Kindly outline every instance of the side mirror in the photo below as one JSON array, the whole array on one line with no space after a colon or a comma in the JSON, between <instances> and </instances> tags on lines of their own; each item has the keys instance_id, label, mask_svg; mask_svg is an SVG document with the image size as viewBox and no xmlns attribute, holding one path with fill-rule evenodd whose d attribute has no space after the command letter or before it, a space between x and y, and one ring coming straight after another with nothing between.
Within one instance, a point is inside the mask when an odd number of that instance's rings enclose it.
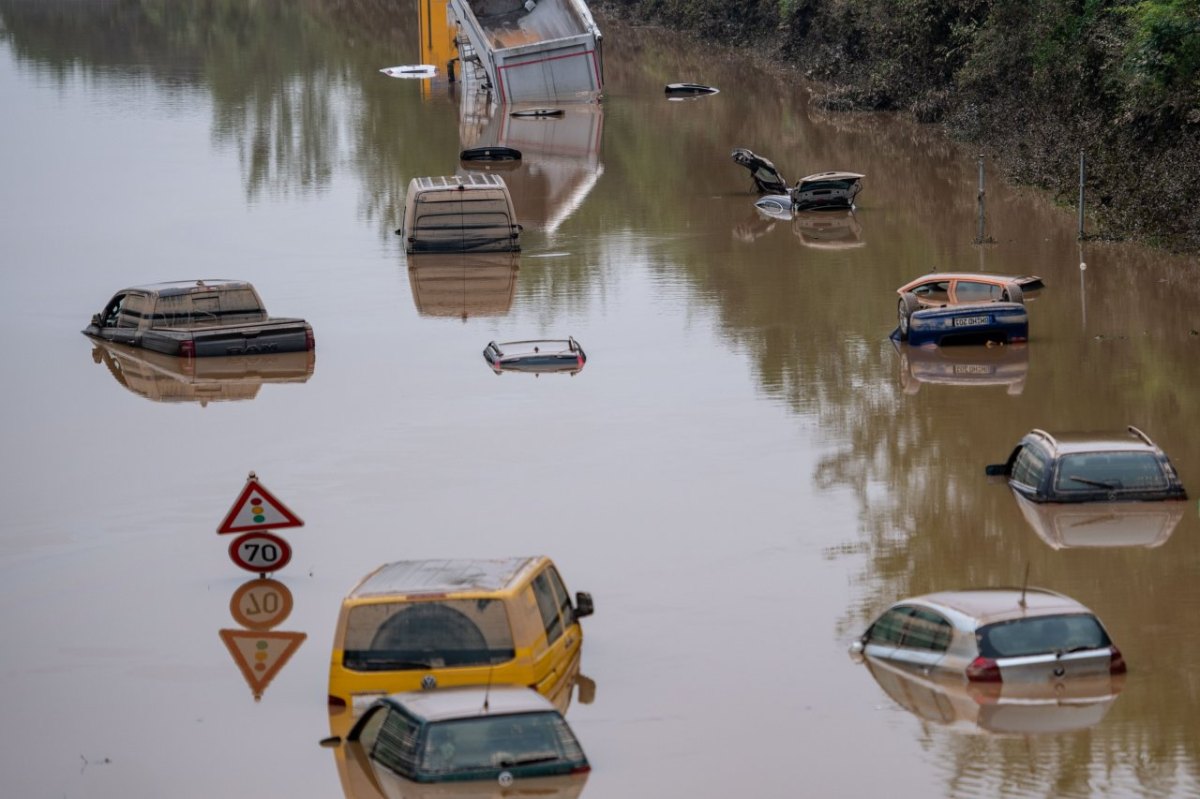
<instances>
[{"instance_id":1,"label":"side mirror","mask_svg":"<svg viewBox=\"0 0 1200 799\"><path fill-rule=\"evenodd\" d=\"M853 641L849 648L849 655L852 661L856 663L861 663L864 659L865 643L860 639Z\"/></svg>"},{"instance_id":2,"label":"side mirror","mask_svg":"<svg viewBox=\"0 0 1200 799\"><path fill-rule=\"evenodd\" d=\"M320 740L319 745L324 748L338 748L342 742L341 736L330 736Z\"/></svg>"},{"instance_id":3,"label":"side mirror","mask_svg":"<svg viewBox=\"0 0 1200 799\"><path fill-rule=\"evenodd\" d=\"M594 614L594 606L592 596L586 592L577 592L575 614L576 618L582 618Z\"/></svg>"},{"instance_id":4,"label":"side mirror","mask_svg":"<svg viewBox=\"0 0 1200 799\"><path fill-rule=\"evenodd\" d=\"M102 327L102 322L101 315L98 313L92 315L91 324L97 327Z\"/></svg>"},{"instance_id":5,"label":"side mirror","mask_svg":"<svg viewBox=\"0 0 1200 799\"><path fill-rule=\"evenodd\" d=\"M1001 476L1007 476L1007 464L990 464L985 467L985 474L990 477Z\"/></svg>"},{"instance_id":6,"label":"side mirror","mask_svg":"<svg viewBox=\"0 0 1200 799\"><path fill-rule=\"evenodd\" d=\"M596 684L594 680L581 674L576 677L576 683L577 699L580 704L591 704L594 702L596 690Z\"/></svg>"}]
</instances>

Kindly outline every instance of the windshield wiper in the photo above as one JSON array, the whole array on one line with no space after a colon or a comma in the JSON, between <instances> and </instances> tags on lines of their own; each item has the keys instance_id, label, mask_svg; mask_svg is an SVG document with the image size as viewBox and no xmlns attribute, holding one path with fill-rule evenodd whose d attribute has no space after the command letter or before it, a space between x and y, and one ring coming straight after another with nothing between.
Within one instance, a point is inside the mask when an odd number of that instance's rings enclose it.
<instances>
[{"instance_id":1,"label":"windshield wiper","mask_svg":"<svg viewBox=\"0 0 1200 799\"><path fill-rule=\"evenodd\" d=\"M351 662L356 666L368 668L419 669L432 669L435 667L431 663L424 661L383 658L356 658Z\"/></svg>"},{"instance_id":2,"label":"windshield wiper","mask_svg":"<svg viewBox=\"0 0 1200 799\"><path fill-rule=\"evenodd\" d=\"M560 759L557 754L546 755L538 754L520 758L508 758L500 760L499 765L503 767L509 767L555 761Z\"/></svg>"},{"instance_id":3,"label":"windshield wiper","mask_svg":"<svg viewBox=\"0 0 1200 799\"><path fill-rule=\"evenodd\" d=\"M1078 476L1068 476L1069 480L1110 490L1115 490L1121 487L1120 483L1116 483L1097 480L1087 478Z\"/></svg>"}]
</instances>

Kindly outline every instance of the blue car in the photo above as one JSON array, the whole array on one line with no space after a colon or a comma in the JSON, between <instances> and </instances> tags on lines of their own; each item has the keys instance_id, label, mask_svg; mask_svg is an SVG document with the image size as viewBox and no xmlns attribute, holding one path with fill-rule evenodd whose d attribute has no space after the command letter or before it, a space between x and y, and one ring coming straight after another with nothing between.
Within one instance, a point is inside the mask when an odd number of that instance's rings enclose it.
<instances>
[{"instance_id":1,"label":"blue car","mask_svg":"<svg viewBox=\"0 0 1200 799\"><path fill-rule=\"evenodd\" d=\"M932 305L925 303L913 292L902 293L898 305L898 322L897 337L913 346L929 344L941 346L951 344L1020 343L1028 340L1028 313L1025 306L1022 290L1015 282L1004 287L997 300L956 304Z\"/></svg>"}]
</instances>

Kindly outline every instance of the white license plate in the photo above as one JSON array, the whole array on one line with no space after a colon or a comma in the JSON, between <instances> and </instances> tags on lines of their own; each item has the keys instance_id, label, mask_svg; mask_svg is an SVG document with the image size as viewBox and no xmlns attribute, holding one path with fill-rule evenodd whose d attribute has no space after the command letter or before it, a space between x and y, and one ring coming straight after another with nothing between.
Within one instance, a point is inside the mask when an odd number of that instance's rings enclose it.
<instances>
[{"instance_id":1,"label":"white license plate","mask_svg":"<svg viewBox=\"0 0 1200 799\"><path fill-rule=\"evenodd\" d=\"M953 320L953 326L958 327L975 326L988 324L989 320L989 316L972 316L970 317L955 317Z\"/></svg>"},{"instance_id":2,"label":"white license plate","mask_svg":"<svg viewBox=\"0 0 1200 799\"><path fill-rule=\"evenodd\" d=\"M954 370L954 374L977 375L988 375L993 374L995 368L985 365L955 365Z\"/></svg>"}]
</instances>

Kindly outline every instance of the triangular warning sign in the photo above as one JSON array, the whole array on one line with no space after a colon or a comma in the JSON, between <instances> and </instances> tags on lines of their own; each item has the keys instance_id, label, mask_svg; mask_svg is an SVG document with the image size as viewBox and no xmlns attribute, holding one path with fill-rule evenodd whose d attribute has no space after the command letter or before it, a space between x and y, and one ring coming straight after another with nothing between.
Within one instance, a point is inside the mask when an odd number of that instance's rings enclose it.
<instances>
[{"instance_id":1,"label":"triangular warning sign","mask_svg":"<svg viewBox=\"0 0 1200 799\"><path fill-rule=\"evenodd\" d=\"M242 491L217 530L217 534L225 534L303 526L304 522L263 487L252 472Z\"/></svg>"},{"instance_id":2,"label":"triangular warning sign","mask_svg":"<svg viewBox=\"0 0 1200 799\"><path fill-rule=\"evenodd\" d=\"M306 634L293 632L255 631L221 629L219 634L254 694L257 701L270 683L306 638Z\"/></svg>"}]
</instances>

